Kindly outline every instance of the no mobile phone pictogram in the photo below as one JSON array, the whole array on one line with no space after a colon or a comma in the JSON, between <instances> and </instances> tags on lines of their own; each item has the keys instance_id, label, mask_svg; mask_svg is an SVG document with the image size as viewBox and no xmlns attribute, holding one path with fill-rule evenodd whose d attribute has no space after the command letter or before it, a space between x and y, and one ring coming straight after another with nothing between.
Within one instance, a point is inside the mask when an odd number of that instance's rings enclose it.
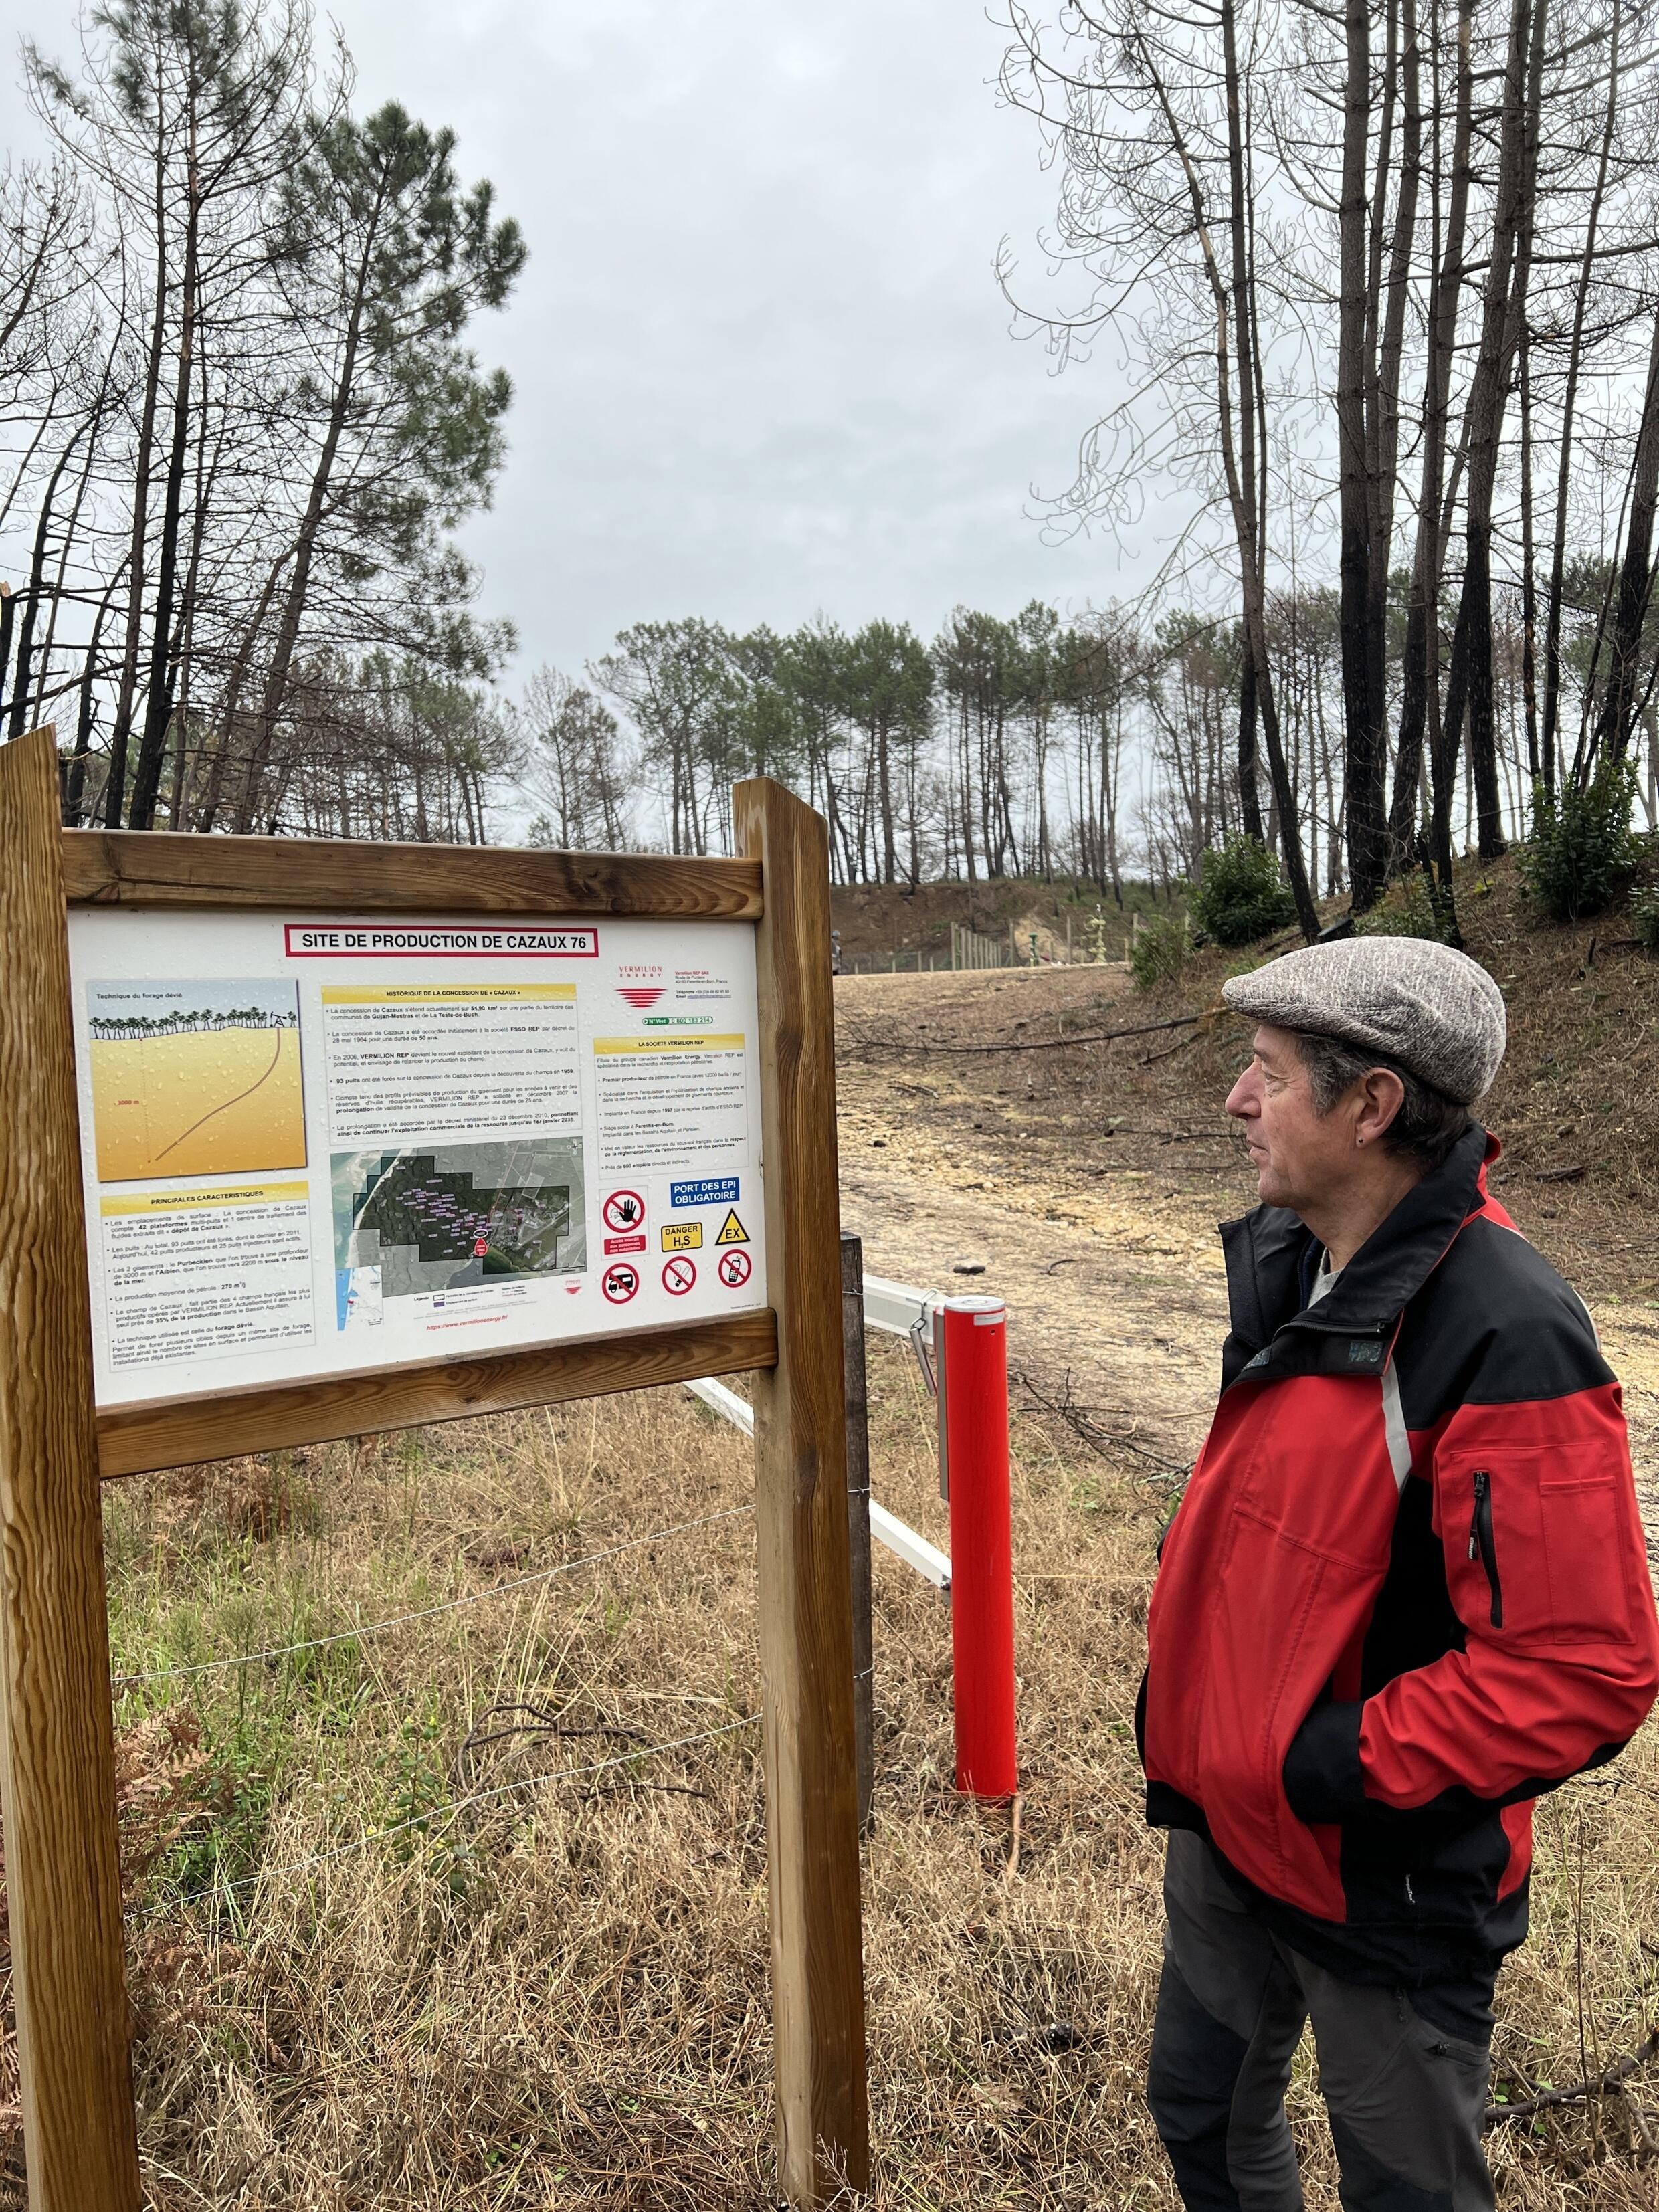
<instances>
[{"instance_id":1,"label":"no mobile phone pictogram","mask_svg":"<svg viewBox=\"0 0 1659 2212\"><path fill-rule=\"evenodd\" d=\"M665 1262L662 1270L663 1286L671 1295L681 1296L690 1291L696 1279L696 1263L684 1255L676 1255Z\"/></svg>"},{"instance_id":2,"label":"no mobile phone pictogram","mask_svg":"<svg viewBox=\"0 0 1659 2212\"><path fill-rule=\"evenodd\" d=\"M646 1210L643 1198L637 1193L628 1188L611 1193L604 1200L602 1210L605 1224L612 1231L620 1233L637 1228L643 1220Z\"/></svg>"},{"instance_id":3,"label":"no mobile phone pictogram","mask_svg":"<svg viewBox=\"0 0 1659 2212\"><path fill-rule=\"evenodd\" d=\"M729 1287L739 1287L748 1281L751 1270L751 1263L748 1254L741 1249L728 1249L721 1255L718 1265L718 1271L721 1282Z\"/></svg>"},{"instance_id":4,"label":"no mobile phone pictogram","mask_svg":"<svg viewBox=\"0 0 1659 2212\"><path fill-rule=\"evenodd\" d=\"M626 1263L617 1263L607 1268L602 1279L603 1292L607 1300L615 1304L625 1303L632 1299L640 1286L638 1271Z\"/></svg>"}]
</instances>

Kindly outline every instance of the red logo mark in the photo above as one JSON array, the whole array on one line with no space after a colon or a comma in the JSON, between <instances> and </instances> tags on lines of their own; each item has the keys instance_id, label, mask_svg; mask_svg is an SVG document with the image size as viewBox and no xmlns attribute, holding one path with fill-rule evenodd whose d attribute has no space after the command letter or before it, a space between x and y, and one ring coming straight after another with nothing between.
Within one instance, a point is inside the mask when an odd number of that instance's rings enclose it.
<instances>
[{"instance_id":1,"label":"red logo mark","mask_svg":"<svg viewBox=\"0 0 1659 2212\"><path fill-rule=\"evenodd\" d=\"M602 1287L605 1299L614 1304L623 1304L632 1299L638 1290L640 1279L636 1269L625 1262L618 1262L607 1268L602 1280Z\"/></svg>"},{"instance_id":2,"label":"red logo mark","mask_svg":"<svg viewBox=\"0 0 1659 2212\"><path fill-rule=\"evenodd\" d=\"M696 1262L683 1255L676 1255L666 1261L662 1270L663 1287L672 1296L682 1296L690 1291L696 1280Z\"/></svg>"},{"instance_id":3,"label":"red logo mark","mask_svg":"<svg viewBox=\"0 0 1659 2212\"><path fill-rule=\"evenodd\" d=\"M649 986L619 986L619 994L635 1009L643 1010L652 1005L663 995L663 987L659 985Z\"/></svg>"}]
</instances>

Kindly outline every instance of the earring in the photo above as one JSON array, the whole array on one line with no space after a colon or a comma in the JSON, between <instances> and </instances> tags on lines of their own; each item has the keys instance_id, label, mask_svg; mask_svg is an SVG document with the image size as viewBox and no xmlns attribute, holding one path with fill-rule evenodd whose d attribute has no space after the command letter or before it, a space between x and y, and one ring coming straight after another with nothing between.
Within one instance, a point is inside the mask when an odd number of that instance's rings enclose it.
<instances>
[{"instance_id":1,"label":"earring","mask_svg":"<svg viewBox=\"0 0 1659 2212\"><path fill-rule=\"evenodd\" d=\"M1363 1135L1357 1135L1356 1141L1357 1146L1363 1146L1366 1141Z\"/></svg>"}]
</instances>

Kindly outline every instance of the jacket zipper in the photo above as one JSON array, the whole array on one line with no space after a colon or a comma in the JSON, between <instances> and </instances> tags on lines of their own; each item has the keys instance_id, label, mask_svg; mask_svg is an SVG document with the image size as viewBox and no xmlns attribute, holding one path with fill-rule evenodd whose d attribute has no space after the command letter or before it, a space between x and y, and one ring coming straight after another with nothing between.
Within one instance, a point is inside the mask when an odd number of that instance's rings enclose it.
<instances>
[{"instance_id":1,"label":"jacket zipper","mask_svg":"<svg viewBox=\"0 0 1659 2212\"><path fill-rule=\"evenodd\" d=\"M1472 1562L1478 1558L1483 1565L1491 1590L1491 1625L1501 1628L1504 1622L1503 1599L1496 1551L1491 1494L1491 1478L1488 1471L1478 1470L1473 1474L1474 1506L1467 1554Z\"/></svg>"}]
</instances>

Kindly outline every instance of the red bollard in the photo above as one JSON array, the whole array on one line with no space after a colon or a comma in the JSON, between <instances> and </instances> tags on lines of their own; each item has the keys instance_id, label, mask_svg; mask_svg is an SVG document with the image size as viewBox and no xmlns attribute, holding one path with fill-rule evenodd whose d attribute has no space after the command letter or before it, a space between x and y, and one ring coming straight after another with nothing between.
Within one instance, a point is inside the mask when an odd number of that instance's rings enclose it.
<instances>
[{"instance_id":1,"label":"red bollard","mask_svg":"<svg viewBox=\"0 0 1659 2212\"><path fill-rule=\"evenodd\" d=\"M950 1507L951 1575L951 1587L957 1789L980 1796L1008 1797L1018 1790L1006 1305L998 1298L969 1297L945 1300L934 1311L934 1336L939 1366L941 1478Z\"/></svg>"}]
</instances>

